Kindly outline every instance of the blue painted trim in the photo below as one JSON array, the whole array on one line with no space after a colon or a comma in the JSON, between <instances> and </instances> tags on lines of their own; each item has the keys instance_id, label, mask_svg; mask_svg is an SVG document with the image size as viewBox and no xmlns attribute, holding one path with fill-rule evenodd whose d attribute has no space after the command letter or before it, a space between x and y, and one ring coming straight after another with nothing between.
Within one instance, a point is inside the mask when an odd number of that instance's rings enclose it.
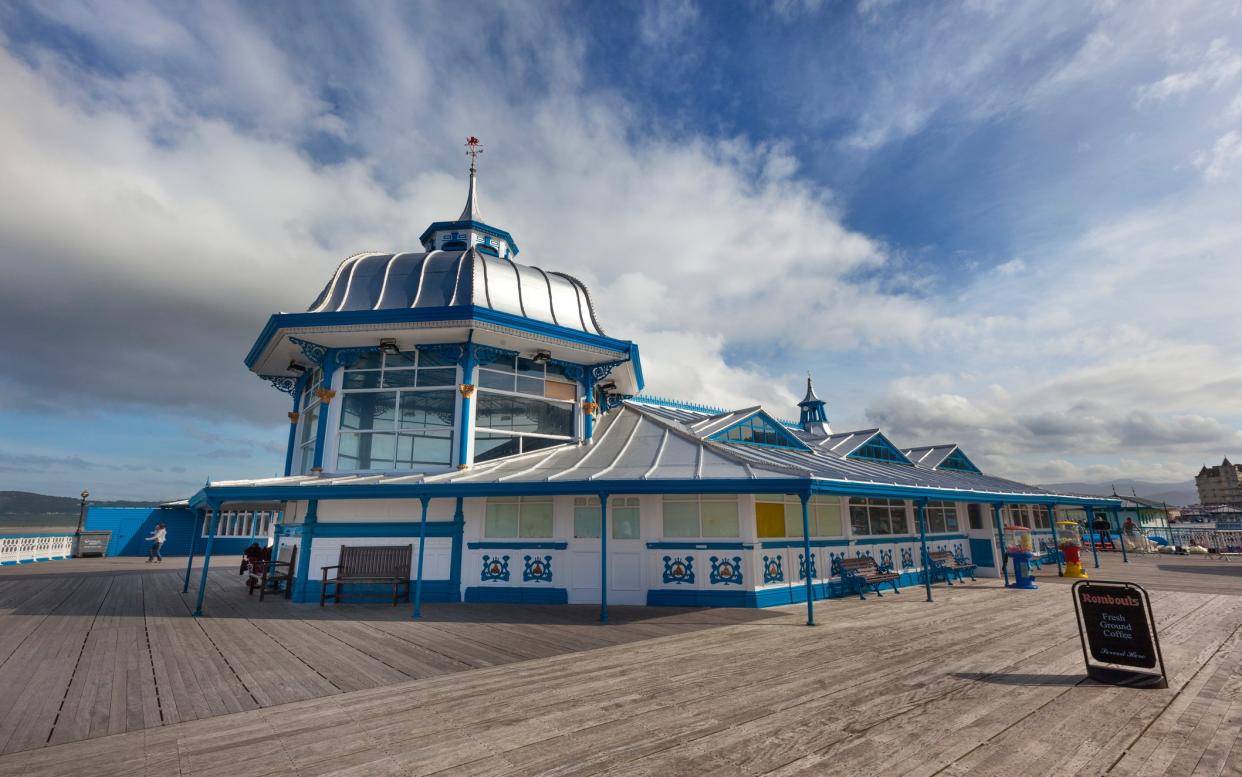
<instances>
[{"instance_id":1,"label":"blue painted trim","mask_svg":"<svg viewBox=\"0 0 1242 777\"><path fill-rule=\"evenodd\" d=\"M568 546L568 542L542 542L502 541L484 541L467 543L467 548L472 550L481 549L512 550L539 549L566 550Z\"/></svg>"},{"instance_id":2,"label":"blue painted trim","mask_svg":"<svg viewBox=\"0 0 1242 777\"><path fill-rule=\"evenodd\" d=\"M391 604L392 598L392 584L346 584L344 604L358 603ZM450 580L424 580L422 586L422 602L457 602L461 600L460 585ZM291 599L298 603L318 604L322 578L305 581L305 585L297 585Z\"/></svg>"},{"instance_id":3,"label":"blue painted trim","mask_svg":"<svg viewBox=\"0 0 1242 777\"><path fill-rule=\"evenodd\" d=\"M420 525L418 521L408 522L315 522L314 536L321 537L414 537L420 533ZM426 537L450 537L461 532L463 524L453 521L435 521L429 520L426 527Z\"/></svg>"},{"instance_id":4,"label":"blue painted trim","mask_svg":"<svg viewBox=\"0 0 1242 777\"><path fill-rule=\"evenodd\" d=\"M505 231L482 222L470 220L462 221L434 222L418 237L420 244L424 243L434 232L454 230L473 230L505 240L508 244L514 256L518 254L519 250L511 235Z\"/></svg>"},{"instance_id":5,"label":"blue painted trim","mask_svg":"<svg viewBox=\"0 0 1242 777\"><path fill-rule=\"evenodd\" d=\"M628 400L638 403L704 413L714 415L720 415L730 412L726 409L718 407L676 400L650 395L646 396L636 395Z\"/></svg>"},{"instance_id":6,"label":"blue painted trim","mask_svg":"<svg viewBox=\"0 0 1242 777\"><path fill-rule=\"evenodd\" d=\"M475 426L472 417L472 397L468 397L459 390L460 404L460 409L456 431L458 435L457 460L456 465L460 467L470 465L471 461L470 453L470 444L473 438ZM475 385L475 372L477 361L473 341L473 328L469 333L461 364L463 385Z\"/></svg>"},{"instance_id":7,"label":"blue painted trim","mask_svg":"<svg viewBox=\"0 0 1242 777\"><path fill-rule=\"evenodd\" d=\"M460 597L461 569L463 549L464 521L463 498L457 497L454 515L454 523L457 529L452 536L452 545L451 558L450 581Z\"/></svg>"},{"instance_id":8,"label":"blue painted trim","mask_svg":"<svg viewBox=\"0 0 1242 777\"><path fill-rule=\"evenodd\" d=\"M801 548L805 546L805 542L800 539L788 539L784 540L769 540L758 543L759 547L765 549L780 549ZM850 542L844 539L810 539L810 547L841 547L848 546Z\"/></svg>"},{"instance_id":9,"label":"blue painted trim","mask_svg":"<svg viewBox=\"0 0 1242 777\"><path fill-rule=\"evenodd\" d=\"M629 361L633 366L637 388L638 391L642 391L645 387L645 381L641 364L641 361L638 344L631 342L629 348Z\"/></svg>"},{"instance_id":10,"label":"blue painted trim","mask_svg":"<svg viewBox=\"0 0 1242 777\"><path fill-rule=\"evenodd\" d=\"M297 432L300 422L300 417L298 422L290 422L287 448L285 460L284 475L289 476L292 470L294 454L297 442ZM295 383L292 402L292 412L299 414L304 385L311 370L307 370L300 375Z\"/></svg>"},{"instance_id":11,"label":"blue painted trim","mask_svg":"<svg viewBox=\"0 0 1242 777\"><path fill-rule=\"evenodd\" d=\"M882 536L869 536L852 539L851 543L857 545L873 545L888 544L908 542L917 542L920 538L916 535L884 535Z\"/></svg>"},{"instance_id":12,"label":"blue painted trim","mask_svg":"<svg viewBox=\"0 0 1242 777\"><path fill-rule=\"evenodd\" d=\"M612 495L721 493L726 494L792 494L810 488L816 494L843 496L866 496L882 498L921 498L994 504L1056 504L1107 505L1119 500L1013 494L906 486L890 486L872 483L849 483L793 477L787 478L737 479L634 480L610 482L608 486ZM600 483L585 481L504 483L386 484L308 486L294 485L253 486L206 486L190 498L190 506L197 508L208 502L253 501L292 501L312 499L409 499L429 495L434 498L535 495L597 495Z\"/></svg>"},{"instance_id":13,"label":"blue painted trim","mask_svg":"<svg viewBox=\"0 0 1242 777\"><path fill-rule=\"evenodd\" d=\"M300 541L298 549L298 568L293 582L295 599L313 582L318 585L318 581L311 581L309 577L311 553L311 549L316 531L318 518L318 499L311 499L308 503L307 510L300 528Z\"/></svg>"},{"instance_id":14,"label":"blue painted trim","mask_svg":"<svg viewBox=\"0 0 1242 777\"><path fill-rule=\"evenodd\" d=\"M435 308L393 308L377 310L339 311L316 313L279 313L271 316L248 353L244 363L252 370L259 356L273 338L286 329L299 329L304 332L311 329L374 324L389 324L468 320L480 321L510 328L539 336L549 337L605 350L620 355L637 356L638 350L632 342L586 332L474 305L463 305Z\"/></svg>"},{"instance_id":15,"label":"blue painted trim","mask_svg":"<svg viewBox=\"0 0 1242 777\"><path fill-rule=\"evenodd\" d=\"M647 549L656 550L749 550L755 547L754 543L731 542L660 541L646 543Z\"/></svg>"},{"instance_id":16,"label":"blue painted trim","mask_svg":"<svg viewBox=\"0 0 1242 777\"><path fill-rule=\"evenodd\" d=\"M566 604L568 600L567 589L542 586L475 586L466 588L464 601L468 603L479 602L541 604Z\"/></svg>"}]
</instances>

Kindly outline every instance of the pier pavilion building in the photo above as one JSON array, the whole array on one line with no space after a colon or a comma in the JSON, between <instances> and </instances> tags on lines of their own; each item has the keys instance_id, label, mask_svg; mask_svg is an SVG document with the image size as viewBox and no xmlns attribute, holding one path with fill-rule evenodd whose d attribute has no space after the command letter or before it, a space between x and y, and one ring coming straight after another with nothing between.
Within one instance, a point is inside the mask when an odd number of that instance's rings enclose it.
<instances>
[{"instance_id":1,"label":"pier pavilion building","mask_svg":"<svg viewBox=\"0 0 1242 777\"><path fill-rule=\"evenodd\" d=\"M796 422L779 418L792 408L718 408L646 398L639 346L615 334L586 285L569 273L522 262L513 235L483 219L472 161L465 206L457 218L428 225L416 250L357 254L343 260L305 312L272 314L244 361L249 370L291 397L284 476L209 483L188 501L203 517L204 579L221 513L277 511L274 543L298 548L294 599L317 601L321 568L337 564L342 545L414 545L411 573L417 600L565 603L609 603L764 607L842 595L839 560L865 555L918 582L926 550L949 550L976 563L983 574L1000 574L1000 524L1023 521L1048 535L1057 506L1113 512L1117 500L1054 493L983 472L956 444L900 446L879 429L835 430L809 378Z\"/></svg>"}]
</instances>

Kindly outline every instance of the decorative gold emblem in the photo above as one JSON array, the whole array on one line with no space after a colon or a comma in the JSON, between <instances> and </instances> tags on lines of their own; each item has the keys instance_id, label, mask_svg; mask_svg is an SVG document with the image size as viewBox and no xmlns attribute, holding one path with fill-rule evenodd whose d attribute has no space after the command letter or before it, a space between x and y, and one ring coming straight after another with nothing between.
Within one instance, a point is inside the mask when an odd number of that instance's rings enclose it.
<instances>
[{"instance_id":1,"label":"decorative gold emblem","mask_svg":"<svg viewBox=\"0 0 1242 777\"><path fill-rule=\"evenodd\" d=\"M336 391L324 388L316 389L315 393L322 403L327 404L335 397Z\"/></svg>"},{"instance_id":2,"label":"decorative gold emblem","mask_svg":"<svg viewBox=\"0 0 1242 777\"><path fill-rule=\"evenodd\" d=\"M468 399L472 397L475 391L475 385L464 383L458 386L463 397Z\"/></svg>"},{"instance_id":3,"label":"decorative gold emblem","mask_svg":"<svg viewBox=\"0 0 1242 777\"><path fill-rule=\"evenodd\" d=\"M295 424L298 422L300 415L298 412L289 412L288 417L291 424Z\"/></svg>"},{"instance_id":4,"label":"decorative gold emblem","mask_svg":"<svg viewBox=\"0 0 1242 777\"><path fill-rule=\"evenodd\" d=\"M310 468L310 474L318 474L322 472L322 467L314 466Z\"/></svg>"},{"instance_id":5,"label":"decorative gold emblem","mask_svg":"<svg viewBox=\"0 0 1242 777\"><path fill-rule=\"evenodd\" d=\"M598 411L599 407L596 402L588 401L584 401L582 404L583 412L594 415Z\"/></svg>"}]
</instances>

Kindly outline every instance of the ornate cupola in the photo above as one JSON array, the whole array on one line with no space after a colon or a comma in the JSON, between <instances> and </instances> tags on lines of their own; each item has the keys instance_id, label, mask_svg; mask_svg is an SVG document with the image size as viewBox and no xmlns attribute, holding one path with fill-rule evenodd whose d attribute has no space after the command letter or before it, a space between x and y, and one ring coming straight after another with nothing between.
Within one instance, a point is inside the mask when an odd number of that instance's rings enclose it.
<instances>
[{"instance_id":1,"label":"ornate cupola","mask_svg":"<svg viewBox=\"0 0 1242 777\"><path fill-rule=\"evenodd\" d=\"M831 431L825 409L826 403L818 398L813 389L810 375L808 373L806 394L803 400L797 404L800 409L799 424L804 431L816 437L826 437L830 435Z\"/></svg>"},{"instance_id":2,"label":"ornate cupola","mask_svg":"<svg viewBox=\"0 0 1242 777\"><path fill-rule=\"evenodd\" d=\"M637 344L604 334L588 287L573 275L515 262L517 247L510 235L481 221L477 189L478 138L470 137L465 145L471 160L466 203L457 221L433 223L420 238L421 250L366 252L344 258L306 312L273 314L246 358L247 367L293 397L285 473L406 471L433 472L468 468L472 463L592 440L595 418L644 388Z\"/></svg>"},{"instance_id":3,"label":"ornate cupola","mask_svg":"<svg viewBox=\"0 0 1242 777\"><path fill-rule=\"evenodd\" d=\"M477 169L477 157L483 150L479 139L471 135L466 144L466 154L471 157L467 198L462 212L457 220L432 223L420 236L419 240L426 251L440 250L448 252L461 251L473 248L482 253L504 259L516 256L519 250L511 235L505 231L484 223L479 209L476 183Z\"/></svg>"}]
</instances>

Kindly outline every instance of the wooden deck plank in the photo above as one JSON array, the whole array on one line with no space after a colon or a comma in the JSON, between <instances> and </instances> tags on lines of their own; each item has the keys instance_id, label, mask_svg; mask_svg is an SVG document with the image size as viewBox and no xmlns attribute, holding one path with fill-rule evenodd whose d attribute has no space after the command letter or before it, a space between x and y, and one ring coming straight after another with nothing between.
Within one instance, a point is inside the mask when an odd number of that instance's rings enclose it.
<instances>
[{"instance_id":1,"label":"wooden deck plank","mask_svg":"<svg viewBox=\"0 0 1242 777\"><path fill-rule=\"evenodd\" d=\"M1153 595L1172 686L1168 691L1134 691L1085 684L1068 591L1056 583L1018 594L991 583L937 590L934 605L915 595L821 603L819 628L806 629L798 606L771 611L664 611L618 608L611 626L591 624L589 608L431 605L424 621L411 621L407 609L355 605L324 609L247 598L235 575L213 575L207 594L208 619L190 619L178 575L150 573L107 594L86 627L76 624L82 678L110 671L109 678L70 683L56 738L85 730L88 739L0 756L0 774L233 773L244 762L248 774L458 774L502 771L507 774L816 774L843 769L859 773L1025 775L1036 769L1099 774L1238 774L1242 678L1242 599L1233 590L1207 595L1179 583ZM249 683L313 691L315 676L331 694L268 707L250 695ZM185 706L191 715L170 714L164 727L115 734L117 717L148 723L148 701L155 713ZM254 633L284 662L279 667L226 641ZM74 629L64 608L29 634L40 641ZM368 661L351 690L326 678L347 676L349 659ZM143 666L152 677L150 701L141 694ZM146 665L134 644L153 639ZM408 670L428 672L417 679L401 679Z\"/></svg>"}]
</instances>

